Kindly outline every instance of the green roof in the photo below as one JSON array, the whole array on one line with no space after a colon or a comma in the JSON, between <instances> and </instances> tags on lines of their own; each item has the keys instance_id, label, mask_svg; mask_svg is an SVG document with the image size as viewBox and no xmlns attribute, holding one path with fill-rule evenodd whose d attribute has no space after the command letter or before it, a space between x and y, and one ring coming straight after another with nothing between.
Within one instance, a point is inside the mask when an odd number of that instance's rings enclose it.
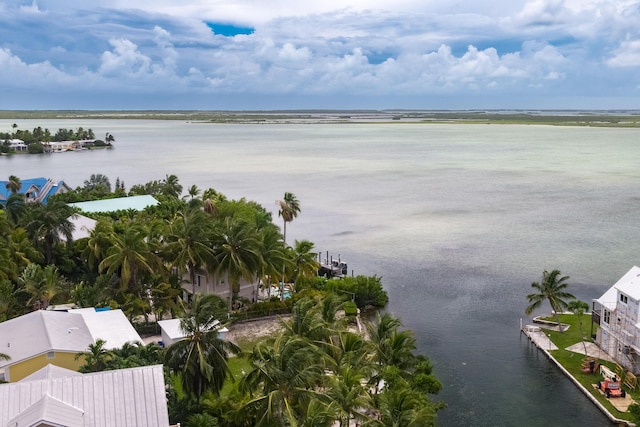
<instances>
[{"instance_id":1,"label":"green roof","mask_svg":"<svg viewBox=\"0 0 640 427\"><path fill-rule=\"evenodd\" d=\"M116 198L92 201L73 203L69 203L69 206L76 207L87 213L98 212L111 212L121 210L127 210L132 209L138 211L142 210L149 206L154 206L160 204L152 195L139 195L141 196L136 196Z\"/></svg>"}]
</instances>

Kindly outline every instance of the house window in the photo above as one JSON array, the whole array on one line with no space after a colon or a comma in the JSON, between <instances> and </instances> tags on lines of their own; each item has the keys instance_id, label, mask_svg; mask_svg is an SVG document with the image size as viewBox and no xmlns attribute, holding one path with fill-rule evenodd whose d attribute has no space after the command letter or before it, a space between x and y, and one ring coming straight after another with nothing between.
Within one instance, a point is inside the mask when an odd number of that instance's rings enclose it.
<instances>
[{"instance_id":1,"label":"house window","mask_svg":"<svg viewBox=\"0 0 640 427\"><path fill-rule=\"evenodd\" d=\"M201 275L197 275L196 278L197 286L201 286L202 277Z\"/></svg>"},{"instance_id":2,"label":"house window","mask_svg":"<svg viewBox=\"0 0 640 427\"><path fill-rule=\"evenodd\" d=\"M629 303L628 302L628 297L626 295L620 294L620 301L624 303L625 304Z\"/></svg>"},{"instance_id":3,"label":"house window","mask_svg":"<svg viewBox=\"0 0 640 427\"><path fill-rule=\"evenodd\" d=\"M610 311L606 310L604 310L603 317L603 322L609 324L610 322Z\"/></svg>"},{"instance_id":4,"label":"house window","mask_svg":"<svg viewBox=\"0 0 640 427\"><path fill-rule=\"evenodd\" d=\"M51 351L49 352L47 352L46 357L47 359L51 359L55 358L55 352Z\"/></svg>"}]
</instances>

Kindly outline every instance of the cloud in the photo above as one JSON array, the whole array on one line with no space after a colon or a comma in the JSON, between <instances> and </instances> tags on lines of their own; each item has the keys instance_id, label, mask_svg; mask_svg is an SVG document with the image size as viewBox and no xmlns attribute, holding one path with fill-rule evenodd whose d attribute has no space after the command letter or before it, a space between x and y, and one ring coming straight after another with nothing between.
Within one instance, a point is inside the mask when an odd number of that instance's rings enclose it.
<instances>
[{"instance_id":1,"label":"cloud","mask_svg":"<svg viewBox=\"0 0 640 427\"><path fill-rule=\"evenodd\" d=\"M0 4L0 89L7 93L17 88L42 88L59 95L60 108L73 108L72 101L97 95L115 108L144 104L149 109L161 99L163 108L170 108L178 95L184 97L180 104L202 105L212 99L220 103L235 97L234 103L258 97L291 101L292 107L302 98L308 103L343 105L345 97L370 101L416 104L421 99L452 99L466 108L475 108L479 99L513 100L522 103L551 94L577 100L588 90L592 97L638 96L640 80L640 7L638 2L623 0L568 0L494 1L468 0L465 4L415 0L364 0L313 2L282 0L186 0L180 3L167 0L115 0L107 4L93 0L43 0ZM210 22L226 24L231 28L250 28L254 31L212 32ZM40 108L37 98L24 98L25 107Z\"/></svg>"}]
</instances>

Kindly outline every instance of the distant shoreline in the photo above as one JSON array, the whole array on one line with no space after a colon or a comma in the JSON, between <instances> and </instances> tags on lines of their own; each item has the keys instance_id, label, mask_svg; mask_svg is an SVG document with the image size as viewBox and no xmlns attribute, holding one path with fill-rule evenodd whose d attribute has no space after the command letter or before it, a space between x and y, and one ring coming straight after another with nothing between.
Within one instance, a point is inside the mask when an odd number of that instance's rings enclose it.
<instances>
[{"instance_id":1,"label":"distant shoreline","mask_svg":"<svg viewBox=\"0 0 640 427\"><path fill-rule=\"evenodd\" d=\"M224 124L362 124L389 123L435 124L517 124L627 128L640 128L640 110L471 110L467 111L445 110L285 110L261 111L153 110L106 110L102 111L94 110L0 110L0 120L40 119L59 120L99 119L156 120L176 120L201 123Z\"/></svg>"}]
</instances>

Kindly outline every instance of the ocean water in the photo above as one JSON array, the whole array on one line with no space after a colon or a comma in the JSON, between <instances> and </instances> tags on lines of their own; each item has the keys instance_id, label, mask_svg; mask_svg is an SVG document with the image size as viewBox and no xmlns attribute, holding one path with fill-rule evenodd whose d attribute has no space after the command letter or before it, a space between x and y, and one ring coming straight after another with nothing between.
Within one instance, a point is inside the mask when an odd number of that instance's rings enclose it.
<instances>
[{"instance_id":1,"label":"ocean water","mask_svg":"<svg viewBox=\"0 0 640 427\"><path fill-rule=\"evenodd\" d=\"M445 388L439 396L449 407L438 415L440 426L491 426L608 425L607 420L519 331L531 282L538 281L543 270L557 268L570 277L570 290L583 301L598 297L639 260L640 246L638 219L640 199L640 130L516 125L367 124L282 124L254 125L193 123L174 121L87 120L0 121L0 131L9 131L14 121L23 129L92 128L98 137L109 131L116 137L115 149L0 158L0 176L61 178L75 188L94 172L121 179L129 186L175 173L184 186L212 187L230 197L253 199L278 216L275 202L288 190L300 199L302 212L287 228L288 241L305 238L315 242L317 250L347 262L354 274L380 275L391 299L388 309L416 333L420 351L430 357Z\"/></svg>"}]
</instances>

